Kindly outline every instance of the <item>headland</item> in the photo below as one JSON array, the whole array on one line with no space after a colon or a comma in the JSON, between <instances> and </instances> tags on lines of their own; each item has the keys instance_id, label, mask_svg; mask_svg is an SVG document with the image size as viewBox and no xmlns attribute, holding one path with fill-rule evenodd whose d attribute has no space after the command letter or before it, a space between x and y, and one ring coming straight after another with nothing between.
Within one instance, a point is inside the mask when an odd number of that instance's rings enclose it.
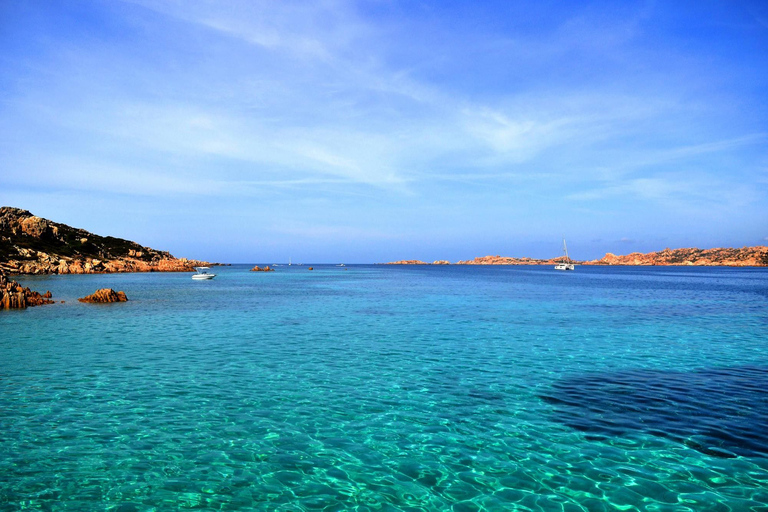
<instances>
[{"instance_id":1,"label":"headland","mask_svg":"<svg viewBox=\"0 0 768 512\"><path fill-rule=\"evenodd\" d=\"M156 250L125 239L98 235L33 215L28 211L11 207L0 207L0 269L9 274L82 274L128 272L193 272L195 266L211 266L208 262L175 257L168 252Z\"/></svg>"}]
</instances>

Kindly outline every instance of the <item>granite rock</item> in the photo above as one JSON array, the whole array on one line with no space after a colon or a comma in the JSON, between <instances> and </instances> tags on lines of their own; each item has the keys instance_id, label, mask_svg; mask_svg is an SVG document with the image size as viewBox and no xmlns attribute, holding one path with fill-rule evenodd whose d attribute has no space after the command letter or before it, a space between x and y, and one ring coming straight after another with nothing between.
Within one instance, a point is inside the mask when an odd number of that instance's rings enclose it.
<instances>
[{"instance_id":1,"label":"granite rock","mask_svg":"<svg viewBox=\"0 0 768 512\"><path fill-rule=\"evenodd\" d=\"M25 210L9 207L0 207L0 270L15 274L69 274L131 272L192 272L196 266L211 266L207 262L177 258L169 253L141 246L134 242L118 238L101 236L36 216Z\"/></svg>"},{"instance_id":2,"label":"granite rock","mask_svg":"<svg viewBox=\"0 0 768 512\"><path fill-rule=\"evenodd\" d=\"M125 302L128 300L125 293L121 291L116 292L112 289L105 288L98 290L92 294L78 299L80 302L89 303L104 303Z\"/></svg>"},{"instance_id":3,"label":"granite rock","mask_svg":"<svg viewBox=\"0 0 768 512\"><path fill-rule=\"evenodd\" d=\"M50 299L52 295L50 291L43 295L27 287L23 287L18 283L8 279L6 275L0 271L0 309L23 309L30 306L35 306L55 303Z\"/></svg>"}]
</instances>

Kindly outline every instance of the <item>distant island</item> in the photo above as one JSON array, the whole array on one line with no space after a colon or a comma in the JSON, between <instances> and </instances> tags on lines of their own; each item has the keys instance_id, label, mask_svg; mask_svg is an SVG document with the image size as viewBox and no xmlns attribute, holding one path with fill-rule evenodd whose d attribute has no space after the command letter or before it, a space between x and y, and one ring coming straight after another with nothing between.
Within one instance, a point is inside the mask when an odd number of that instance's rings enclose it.
<instances>
[{"instance_id":1,"label":"distant island","mask_svg":"<svg viewBox=\"0 0 768 512\"><path fill-rule=\"evenodd\" d=\"M183 272L194 271L194 266L211 266L208 262L175 257L169 253L142 246L135 242L109 236L105 237L36 216L28 211L11 207L0 207L0 271L9 274L74 274L136 272Z\"/></svg>"},{"instance_id":2,"label":"distant island","mask_svg":"<svg viewBox=\"0 0 768 512\"><path fill-rule=\"evenodd\" d=\"M695 248L665 249L661 251L648 253L641 253L637 252L626 255L617 255L609 253L599 260L583 261L571 261L580 265L626 265L651 266L768 266L768 246L754 246L754 247L701 249ZM472 260L459 260L456 265L555 265L564 261L564 257L544 259L505 257L496 255L492 256L477 257ZM402 260L388 263L394 265L411 265L450 264L444 260L440 260L430 263L418 260Z\"/></svg>"},{"instance_id":3,"label":"distant island","mask_svg":"<svg viewBox=\"0 0 768 512\"><path fill-rule=\"evenodd\" d=\"M431 265L429 264L436 265L448 265L451 263L446 260L438 260L431 263L426 262L419 260L401 260L399 261L386 263L393 265Z\"/></svg>"}]
</instances>

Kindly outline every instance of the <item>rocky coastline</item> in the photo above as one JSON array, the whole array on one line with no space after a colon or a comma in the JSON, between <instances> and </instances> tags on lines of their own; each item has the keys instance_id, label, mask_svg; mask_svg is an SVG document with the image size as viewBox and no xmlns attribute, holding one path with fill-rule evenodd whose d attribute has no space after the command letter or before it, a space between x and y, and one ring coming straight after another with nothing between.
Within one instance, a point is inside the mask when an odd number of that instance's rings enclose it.
<instances>
[{"instance_id":1,"label":"rocky coastline","mask_svg":"<svg viewBox=\"0 0 768 512\"><path fill-rule=\"evenodd\" d=\"M464 265L549 265L553 265L565 261L563 257L548 260L523 257L519 258L511 257L504 257L497 255L495 256L491 256L477 257L472 260L466 260L458 261L457 264Z\"/></svg>"},{"instance_id":2,"label":"rocky coastline","mask_svg":"<svg viewBox=\"0 0 768 512\"><path fill-rule=\"evenodd\" d=\"M608 252L602 259L587 261L570 260L579 265L614 265L637 266L732 266L736 267L757 266L768 266L768 246L754 246L753 247L700 249L696 248L665 249L661 251L646 253L637 252L626 255L616 255ZM564 257L545 259L506 257L497 255L478 257L471 260L460 260L455 265L555 265L564 261ZM430 264L419 260L401 260L387 264L395 265ZM431 264L450 264L444 260L438 260Z\"/></svg>"},{"instance_id":3,"label":"rocky coastline","mask_svg":"<svg viewBox=\"0 0 768 512\"><path fill-rule=\"evenodd\" d=\"M633 253L626 255L616 255L608 252L602 259L583 263L590 265L627 265L652 266L768 266L768 246L755 246L740 248L719 248L705 249L691 248L671 249L667 248L661 251L646 253Z\"/></svg>"},{"instance_id":4,"label":"rocky coastline","mask_svg":"<svg viewBox=\"0 0 768 512\"><path fill-rule=\"evenodd\" d=\"M5 309L24 309L28 307L55 303L51 299L52 295L49 290L44 294L34 291L27 287L23 287L18 283L10 279L0 270L0 310Z\"/></svg>"},{"instance_id":5,"label":"rocky coastline","mask_svg":"<svg viewBox=\"0 0 768 512\"><path fill-rule=\"evenodd\" d=\"M196 266L210 266L214 264L208 262L175 257L169 253L142 246L134 242L118 238L101 236L36 216L25 210L11 207L0 207L0 270L9 274L82 274L136 272L192 272Z\"/></svg>"},{"instance_id":6,"label":"rocky coastline","mask_svg":"<svg viewBox=\"0 0 768 512\"><path fill-rule=\"evenodd\" d=\"M431 263L418 260L398 260L400 261L390 262L386 264L393 265L448 265L451 263L447 260L437 260Z\"/></svg>"}]
</instances>

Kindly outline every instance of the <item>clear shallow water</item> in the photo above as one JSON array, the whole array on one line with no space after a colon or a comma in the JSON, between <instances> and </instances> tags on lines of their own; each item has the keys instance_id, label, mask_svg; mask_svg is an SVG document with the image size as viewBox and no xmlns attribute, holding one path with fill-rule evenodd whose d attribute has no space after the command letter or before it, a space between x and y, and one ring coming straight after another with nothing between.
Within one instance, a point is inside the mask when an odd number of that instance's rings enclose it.
<instances>
[{"instance_id":1,"label":"clear shallow water","mask_svg":"<svg viewBox=\"0 0 768 512\"><path fill-rule=\"evenodd\" d=\"M0 510L172 510L189 508L215 510L660 510L766 510L768 499L768 273L765 269L614 268L580 267L571 274L535 267L314 266L251 274L246 266L217 268L215 281L194 283L186 273L27 277L19 281L67 303L0 313ZM126 291L130 303L88 306L75 300L103 286Z\"/></svg>"}]
</instances>

